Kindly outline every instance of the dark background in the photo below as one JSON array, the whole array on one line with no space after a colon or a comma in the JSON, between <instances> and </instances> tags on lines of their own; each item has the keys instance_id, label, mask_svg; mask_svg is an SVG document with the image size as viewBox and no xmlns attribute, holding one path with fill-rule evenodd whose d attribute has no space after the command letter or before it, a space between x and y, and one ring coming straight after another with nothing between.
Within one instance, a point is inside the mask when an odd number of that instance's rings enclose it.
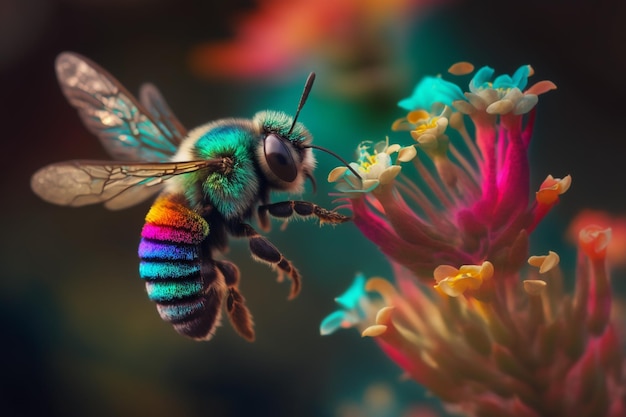
<instances>
[{"instance_id":1,"label":"dark background","mask_svg":"<svg viewBox=\"0 0 626 417\"><path fill-rule=\"evenodd\" d=\"M319 79L301 117L319 143L349 158L360 139L383 140L393 119L404 115L394 104L410 93L420 76L442 72L459 59L494 67L498 73L511 73L520 65L530 63L536 70L535 80L550 79L560 88L542 97L531 155L534 188L550 173L558 177L571 173L575 182L566 199L549 217L534 239L539 252L561 244L562 231L581 208L600 208L616 213L625 212L624 184L626 69L626 4L622 1L456 1L422 8L405 18L403 29L378 44L376 34L355 36L355 46L341 55L323 53L334 42L323 39L277 76L231 77L195 72L189 56L198 45L235 36L243 16L260 12L254 1L206 2L183 0L86 1L0 0L0 116L3 146L0 181L2 187L0 313L2 320L0 367L0 409L3 415L75 416L201 416L333 416L364 415L368 387L383 387L394 399L383 415L393 415L423 400L423 391L412 382L400 382L400 373L369 339L361 340L355 331L342 331L330 337L319 337L319 321L336 308L332 300L350 284L355 272L386 276L389 272L384 257L351 226L318 228L313 222L293 223L282 233L276 223L269 236L298 267L304 278L303 292L295 301L287 302L288 286L276 284L273 271L251 260L243 242L234 242L228 255L243 271L242 289L256 320L257 341L253 345L241 340L226 323L210 343L195 343L178 336L158 317L137 276L136 246L148 203L115 213L100 207L64 208L46 204L33 195L28 184L32 173L44 164L67 159L106 159L98 141L88 133L59 90L53 68L55 56L65 50L77 51L103 65L134 93L144 80L157 84L182 122L190 128L224 116L250 117L264 107L293 112L307 72L315 69ZM302 197L332 207L331 186L325 183L326 173L338 163L322 153L318 158L318 194ZM384 80L365 77L371 66L392 75ZM285 23L267 20L268 27Z\"/></svg>"}]
</instances>

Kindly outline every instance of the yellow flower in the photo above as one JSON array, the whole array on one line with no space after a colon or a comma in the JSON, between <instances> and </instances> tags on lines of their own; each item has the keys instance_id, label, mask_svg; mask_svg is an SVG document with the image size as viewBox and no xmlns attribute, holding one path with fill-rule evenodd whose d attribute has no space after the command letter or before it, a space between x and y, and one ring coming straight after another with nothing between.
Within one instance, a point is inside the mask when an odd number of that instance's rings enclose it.
<instances>
[{"instance_id":1,"label":"yellow flower","mask_svg":"<svg viewBox=\"0 0 626 417\"><path fill-rule=\"evenodd\" d=\"M457 297L462 294L467 290L476 290L482 285L483 281L492 278L494 271L494 267L489 261L485 261L482 265L463 265L458 269L449 265L441 265L434 270L434 277L437 283L434 287L444 293L452 297Z\"/></svg>"},{"instance_id":2,"label":"yellow flower","mask_svg":"<svg viewBox=\"0 0 626 417\"><path fill-rule=\"evenodd\" d=\"M437 138L443 135L448 125L449 119L452 112L448 106L444 106L439 114L430 113L424 110L415 110L408 113L406 117L398 119L392 124L392 130L411 130L411 135L413 139L420 143L423 136L430 138Z\"/></svg>"}]
</instances>

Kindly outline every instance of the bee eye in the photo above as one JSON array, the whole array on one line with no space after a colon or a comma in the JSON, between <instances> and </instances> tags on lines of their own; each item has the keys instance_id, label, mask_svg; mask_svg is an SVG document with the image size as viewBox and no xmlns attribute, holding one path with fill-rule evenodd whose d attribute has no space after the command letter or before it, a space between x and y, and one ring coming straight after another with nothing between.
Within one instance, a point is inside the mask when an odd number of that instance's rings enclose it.
<instances>
[{"instance_id":1,"label":"bee eye","mask_svg":"<svg viewBox=\"0 0 626 417\"><path fill-rule=\"evenodd\" d=\"M295 180L297 176L297 168L287 143L286 141L273 134L269 134L264 141L264 151L266 162L273 173L280 179L286 182L291 182Z\"/></svg>"}]
</instances>

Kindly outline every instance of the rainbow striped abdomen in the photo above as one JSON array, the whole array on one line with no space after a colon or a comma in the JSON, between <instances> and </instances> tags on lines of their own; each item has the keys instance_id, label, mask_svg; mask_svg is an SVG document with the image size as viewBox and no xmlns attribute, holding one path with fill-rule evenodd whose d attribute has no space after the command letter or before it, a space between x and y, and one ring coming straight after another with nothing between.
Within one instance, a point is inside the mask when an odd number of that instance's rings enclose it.
<instances>
[{"instance_id":1,"label":"rainbow striped abdomen","mask_svg":"<svg viewBox=\"0 0 626 417\"><path fill-rule=\"evenodd\" d=\"M202 254L202 243L209 234L209 226L202 217L187 207L165 196L157 200L151 208L147 215L138 252L141 260L139 270L141 278L145 280L146 288L149 298L156 303L158 311L162 319L173 324L176 331L186 336L196 339L209 339L219 319L221 302L226 288L220 279L210 254Z\"/></svg>"}]
</instances>

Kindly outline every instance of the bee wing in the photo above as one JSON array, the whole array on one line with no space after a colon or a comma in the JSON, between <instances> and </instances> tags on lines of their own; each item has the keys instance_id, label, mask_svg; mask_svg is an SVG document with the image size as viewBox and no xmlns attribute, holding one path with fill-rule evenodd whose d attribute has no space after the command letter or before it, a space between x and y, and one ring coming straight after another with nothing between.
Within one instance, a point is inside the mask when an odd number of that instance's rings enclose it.
<instances>
[{"instance_id":1,"label":"bee wing","mask_svg":"<svg viewBox=\"0 0 626 417\"><path fill-rule=\"evenodd\" d=\"M58 56L56 62L57 77L64 93L68 100L78 111L86 127L99 138L104 147L114 159L124 161L144 161L165 162L173 156L186 131L169 109L158 91L152 87L146 90L144 103L151 111L138 101L111 75L97 64L88 59L77 54L66 52Z\"/></svg>"},{"instance_id":2,"label":"bee wing","mask_svg":"<svg viewBox=\"0 0 626 417\"><path fill-rule=\"evenodd\" d=\"M160 129L165 133L171 135L170 141L178 147L183 138L187 137L187 130L180 122L173 113L157 87L150 83L146 83L141 86L139 96L140 103L146 107L157 123Z\"/></svg>"},{"instance_id":3,"label":"bee wing","mask_svg":"<svg viewBox=\"0 0 626 417\"><path fill-rule=\"evenodd\" d=\"M165 182L174 176L197 171L203 169L218 169L222 162L221 160L211 160L180 162L154 163L122 163L103 161L76 160L51 164L37 171L31 179L31 186L34 192L43 199L52 203L65 206L80 206L99 203L104 203L107 208L114 209L119 209L131 206L140 202L162 189Z\"/></svg>"}]
</instances>

